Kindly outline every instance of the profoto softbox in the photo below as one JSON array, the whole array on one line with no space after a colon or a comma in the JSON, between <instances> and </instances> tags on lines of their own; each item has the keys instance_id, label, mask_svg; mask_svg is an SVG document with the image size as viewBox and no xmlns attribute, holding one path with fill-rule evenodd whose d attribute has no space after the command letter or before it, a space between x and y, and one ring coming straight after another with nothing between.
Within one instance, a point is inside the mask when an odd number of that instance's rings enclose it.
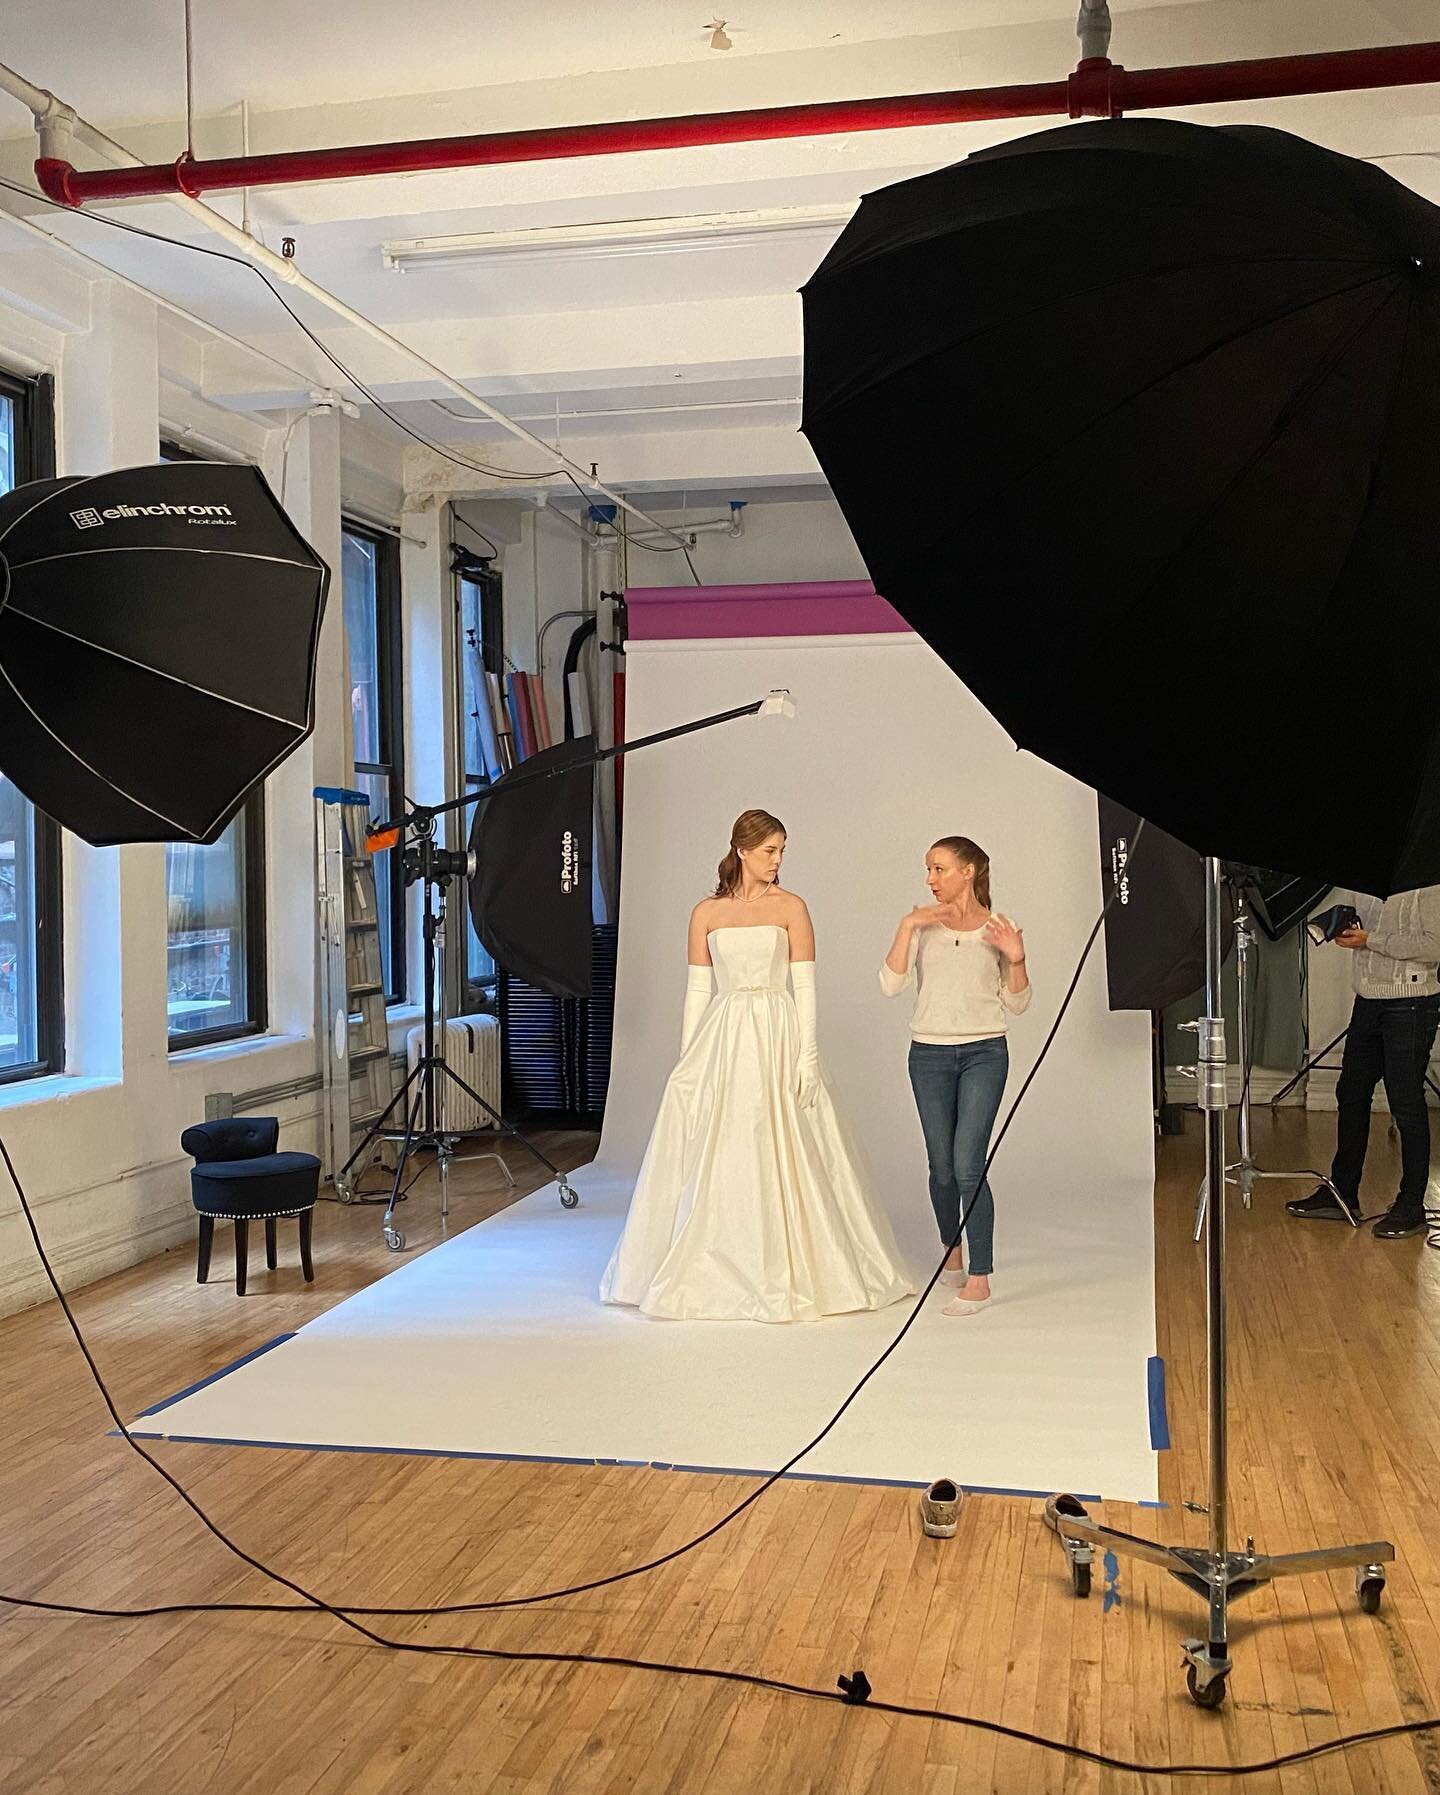
<instances>
[{"instance_id":1,"label":"profoto softbox","mask_svg":"<svg viewBox=\"0 0 1440 1795\"><path fill-rule=\"evenodd\" d=\"M1106 897L1118 893L1104 920L1109 1009L1158 1011L1193 995L1205 982L1204 901L1203 863L1200 855L1148 821L1138 844L1134 841L1141 818L1133 811L1102 796L1098 799L1102 887ZM1227 888L1222 950L1228 956L1233 942L1232 899Z\"/></svg>"},{"instance_id":2,"label":"profoto softbox","mask_svg":"<svg viewBox=\"0 0 1440 1795\"><path fill-rule=\"evenodd\" d=\"M477 802L470 837L477 868L468 885L470 915L479 939L500 967L533 985L561 996L590 997L592 985L592 848L595 739L587 735L540 752L503 777Z\"/></svg>"}]
</instances>

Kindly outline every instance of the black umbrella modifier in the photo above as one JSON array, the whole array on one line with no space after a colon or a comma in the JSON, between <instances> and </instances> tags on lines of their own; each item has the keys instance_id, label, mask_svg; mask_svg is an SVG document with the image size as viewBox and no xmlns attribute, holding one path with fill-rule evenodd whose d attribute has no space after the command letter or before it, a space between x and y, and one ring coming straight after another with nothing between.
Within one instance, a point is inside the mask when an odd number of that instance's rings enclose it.
<instances>
[{"instance_id":1,"label":"black umbrella modifier","mask_svg":"<svg viewBox=\"0 0 1440 1795\"><path fill-rule=\"evenodd\" d=\"M214 841L258 782L303 741L313 728L315 661L329 569L294 528L257 469L240 465L183 462L29 483L0 498L0 767L40 809L94 845L147 841Z\"/></svg>"},{"instance_id":2,"label":"black umbrella modifier","mask_svg":"<svg viewBox=\"0 0 1440 1795\"><path fill-rule=\"evenodd\" d=\"M1125 119L1047 130L868 196L805 289L805 429L880 590L1023 746L1156 823L1200 852L1378 894L1440 881L1440 211L1377 169L1273 130Z\"/></svg>"},{"instance_id":3,"label":"black umbrella modifier","mask_svg":"<svg viewBox=\"0 0 1440 1795\"><path fill-rule=\"evenodd\" d=\"M476 805L469 838L478 869L468 883L469 908L476 934L497 963L529 983L561 995L589 997L592 989L592 853L596 743L590 735L543 750L500 779Z\"/></svg>"}]
</instances>

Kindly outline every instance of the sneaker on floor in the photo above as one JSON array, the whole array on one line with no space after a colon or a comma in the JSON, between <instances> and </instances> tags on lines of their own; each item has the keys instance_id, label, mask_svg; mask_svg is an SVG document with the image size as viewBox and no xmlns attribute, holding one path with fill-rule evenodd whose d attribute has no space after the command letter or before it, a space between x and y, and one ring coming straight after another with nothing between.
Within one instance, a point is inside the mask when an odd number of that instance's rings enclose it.
<instances>
[{"instance_id":1,"label":"sneaker on floor","mask_svg":"<svg viewBox=\"0 0 1440 1795\"><path fill-rule=\"evenodd\" d=\"M936 1538L952 1538L956 1532L959 1511L963 1497L960 1488L952 1479L941 1479L932 1484L920 1501L923 1532L928 1536Z\"/></svg>"},{"instance_id":2,"label":"sneaker on floor","mask_svg":"<svg viewBox=\"0 0 1440 1795\"><path fill-rule=\"evenodd\" d=\"M1427 1232L1427 1222L1424 1212L1401 1207L1397 1202L1373 1224L1372 1231L1376 1238L1387 1240L1407 1239Z\"/></svg>"},{"instance_id":3,"label":"sneaker on floor","mask_svg":"<svg viewBox=\"0 0 1440 1795\"><path fill-rule=\"evenodd\" d=\"M1300 1218L1337 1221L1361 1220L1358 1206L1338 1199L1329 1188L1322 1186L1307 1198L1292 1200L1285 1205L1287 1213Z\"/></svg>"}]
</instances>

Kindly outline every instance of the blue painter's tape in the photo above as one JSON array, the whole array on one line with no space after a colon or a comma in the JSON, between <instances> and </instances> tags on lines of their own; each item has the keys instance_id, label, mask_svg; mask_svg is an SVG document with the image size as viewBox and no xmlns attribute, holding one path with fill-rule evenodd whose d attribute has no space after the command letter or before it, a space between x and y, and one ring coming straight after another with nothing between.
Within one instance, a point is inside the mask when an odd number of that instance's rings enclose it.
<instances>
[{"instance_id":1,"label":"blue painter's tape","mask_svg":"<svg viewBox=\"0 0 1440 1795\"><path fill-rule=\"evenodd\" d=\"M138 1418L148 1418L202 1389L216 1382L296 1336L293 1331L279 1335L219 1370L141 1411Z\"/></svg>"},{"instance_id":2,"label":"blue painter's tape","mask_svg":"<svg viewBox=\"0 0 1440 1795\"><path fill-rule=\"evenodd\" d=\"M314 788L313 796L324 802L369 805L371 801L368 794L344 788L321 786Z\"/></svg>"},{"instance_id":3,"label":"blue painter's tape","mask_svg":"<svg viewBox=\"0 0 1440 1795\"><path fill-rule=\"evenodd\" d=\"M694 1465L655 1461L399 1446L379 1446L179 1434L130 1429L131 1437L170 1443L365 1455L646 1469L654 1469L684 1474L762 1478L772 1475L769 1471L752 1467ZM785 1474L786 1480L921 1490L928 1485L908 1480L793 1471ZM966 1494L1043 1499L1053 1491L962 1484ZM1096 1492L1077 1496L1084 1503L1100 1503L1104 1498Z\"/></svg>"},{"instance_id":4,"label":"blue painter's tape","mask_svg":"<svg viewBox=\"0 0 1440 1795\"><path fill-rule=\"evenodd\" d=\"M1148 1358L1147 1371L1150 1439L1152 1449L1157 1451L1169 1449L1171 1443L1167 1415L1164 1362L1158 1355Z\"/></svg>"},{"instance_id":5,"label":"blue painter's tape","mask_svg":"<svg viewBox=\"0 0 1440 1795\"><path fill-rule=\"evenodd\" d=\"M1109 1613L1112 1609L1121 1605L1121 1597L1119 1589L1119 1564L1115 1553L1108 1549L1103 1556L1104 1588L1102 1613Z\"/></svg>"}]
</instances>

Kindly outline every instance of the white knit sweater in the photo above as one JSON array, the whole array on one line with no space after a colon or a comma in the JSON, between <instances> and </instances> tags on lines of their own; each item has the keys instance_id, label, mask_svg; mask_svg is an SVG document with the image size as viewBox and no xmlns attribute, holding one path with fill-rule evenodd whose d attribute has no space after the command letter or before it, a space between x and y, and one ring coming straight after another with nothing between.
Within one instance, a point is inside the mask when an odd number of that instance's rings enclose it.
<instances>
[{"instance_id":1,"label":"white knit sweater","mask_svg":"<svg viewBox=\"0 0 1440 1795\"><path fill-rule=\"evenodd\" d=\"M911 1029L912 1039L923 1044L954 1045L1005 1035L1007 1013L1021 1014L1031 1003L1032 989L1028 984L1020 993L1009 990L1007 965L1000 953L981 939L984 928L961 933L934 926L916 930L912 936L907 971L900 975L883 962L878 976L885 995L894 996L913 984L919 987Z\"/></svg>"},{"instance_id":2,"label":"white knit sweater","mask_svg":"<svg viewBox=\"0 0 1440 1795\"><path fill-rule=\"evenodd\" d=\"M1369 938L1364 949L1353 950L1353 982L1356 995L1372 999L1416 998L1440 995L1440 885L1405 892L1383 901L1358 892L1350 896Z\"/></svg>"}]
</instances>

